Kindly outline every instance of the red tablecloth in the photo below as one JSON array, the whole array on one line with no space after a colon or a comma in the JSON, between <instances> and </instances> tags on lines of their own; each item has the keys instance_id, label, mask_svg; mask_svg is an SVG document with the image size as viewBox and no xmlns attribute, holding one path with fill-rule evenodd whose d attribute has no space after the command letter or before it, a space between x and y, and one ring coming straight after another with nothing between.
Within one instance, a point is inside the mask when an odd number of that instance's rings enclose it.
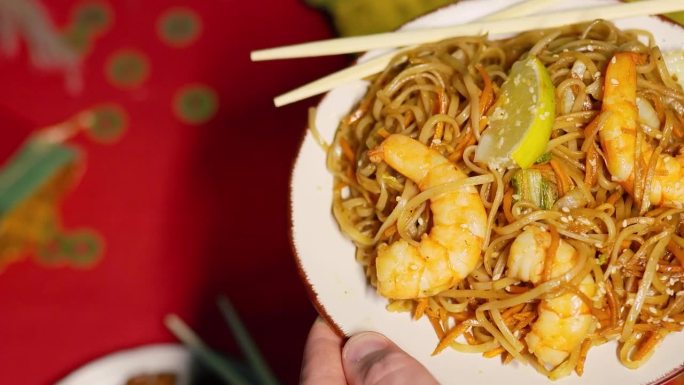
<instances>
[{"instance_id":1,"label":"red tablecloth","mask_svg":"<svg viewBox=\"0 0 684 385\"><path fill-rule=\"evenodd\" d=\"M63 203L63 221L66 228L91 227L101 234L107 244L102 260L89 269L45 267L28 257L0 272L0 384L49 384L88 361L117 350L149 343L175 340L161 324L166 313L178 313L213 346L230 354L239 353L213 302L218 294L228 294L275 372L284 383L297 383L303 341L315 315L296 271L288 238L288 173L306 126L306 110L315 100L277 109L272 106L271 97L342 67L349 58L329 58L260 63L249 62L249 50L329 37L333 34L324 17L297 0L109 1L114 19L110 29L96 39L83 64L84 89L77 96L66 92L62 75L38 71L31 66L24 48L17 58L0 57L0 161L5 161L33 129L63 120L78 111L98 103L113 102L123 106L129 116L129 128L120 141L106 146L81 138L76 141L87 153L87 172ZM204 83L218 94L219 110L207 124L183 124L172 112L172 101L179 88L192 83ZM156 28L157 19L172 6L187 6L200 16L201 30L198 40L184 48L169 47L160 40ZM123 89L108 81L105 69L112 54L131 49L146 56L151 71L139 86ZM86 0L46 0L49 13L60 28L68 28L74 10Z\"/></svg>"},{"instance_id":2,"label":"red tablecloth","mask_svg":"<svg viewBox=\"0 0 684 385\"><path fill-rule=\"evenodd\" d=\"M289 171L306 125L306 110L314 100L276 110L270 101L273 96L339 68L347 61L343 58L261 63L250 63L249 50L327 37L333 34L323 15L294 0L235 1L180 1L110 1L114 18L110 29L97 39L83 61L84 88L78 96L67 93L61 75L32 69L24 49L17 58L0 58L0 161L7 159L32 129L63 120L75 112L100 102L116 102L129 112L129 128L119 142L107 146L81 138L76 141L87 151L87 171L78 186L66 197L63 206L64 227L92 227L104 237L107 246L102 260L90 269L45 267L28 257L0 272L0 384L50 384L79 366L109 352L146 343L175 340L161 324L166 313L178 313L212 345L233 355L239 352L213 303L217 294L228 294L278 377L286 383L297 382L301 352L308 329L315 316L293 262L288 237L288 189ZM206 125L183 124L174 115L171 107L174 93L188 83L204 83L216 91L220 104L218 112ZM194 9L201 18L202 30L198 40L186 48L174 48L162 43L155 30L158 17L171 6L183 5ZM150 76L139 86L129 89L116 88L106 79L104 67L111 54L122 49L135 49L149 58ZM52 0L45 5L58 26L66 26L79 0Z\"/></svg>"}]
</instances>

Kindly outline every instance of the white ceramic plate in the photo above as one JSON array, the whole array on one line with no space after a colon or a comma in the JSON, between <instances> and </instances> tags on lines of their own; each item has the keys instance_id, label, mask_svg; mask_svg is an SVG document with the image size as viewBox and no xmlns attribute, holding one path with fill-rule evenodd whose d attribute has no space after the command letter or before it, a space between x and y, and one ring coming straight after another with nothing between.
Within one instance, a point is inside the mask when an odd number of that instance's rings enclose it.
<instances>
[{"instance_id":1,"label":"white ceramic plate","mask_svg":"<svg viewBox=\"0 0 684 385\"><path fill-rule=\"evenodd\" d=\"M291 204L292 238L301 274L309 286L313 301L320 313L347 335L366 330L377 331L383 333L420 361L444 384L476 384L509 383L541 384L550 382L530 367L514 363L504 366L496 359L485 359L480 355L446 351L434 357L430 355L438 342L429 323L423 320L412 321L408 313L390 313L385 308L387 301L379 296L366 280L361 267L354 260L354 245L341 234L331 213L332 191L332 178L325 168L325 155L308 132L303 141L293 171L291 182ZM616 343L609 343L591 350L588 357L584 374L580 379L574 374L556 382L563 384L604 384L608 383L641 384L661 382L684 370L684 333L677 333L666 338L649 362L636 371L627 369L620 364L616 356ZM321 100L315 122L325 140L331 142L339 121L365 93L367 83L359 81L332 90ZM473 20L517 2L517 0L481 0L459 2L407 24L404 28L418 28L444 26ZM684 29L655 17L640 17L616 22L622 28L644 28L652 31L662 49L682 49L684 45ZM556 2L555 9L584 8L605 4L611 0L575 0Z\"/></svg>"},{"instance_id":2,"label":"white ceramic plate","mask_svg":"<svg viewBox=\"0 0 684 385\"><path fill-rule=\"evenodd\" d=\"M175 373L177 377L176 385L188 385L190 381L191 355L189 351L181 345L175 344L154 344L117 352L98 359L78 369L57 383L57 385L124 385L128 379L136 375L166 373Z\"/></svg>"}]
</instances>

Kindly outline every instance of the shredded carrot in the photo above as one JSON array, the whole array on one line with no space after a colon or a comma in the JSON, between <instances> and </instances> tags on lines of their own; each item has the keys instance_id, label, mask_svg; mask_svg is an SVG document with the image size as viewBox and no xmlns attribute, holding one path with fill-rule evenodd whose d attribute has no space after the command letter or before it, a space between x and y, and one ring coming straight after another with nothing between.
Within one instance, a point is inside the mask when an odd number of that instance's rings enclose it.
<instances>
[{"instance_id":1,"label":"shredded carrot","mask_svg":"<svg viewBox=\"0 0 684 385\"><path fill-rule=\"evenodd\" d=\"M355 162L355 155L352 149L349 144L345 138L340 138L340 146L341 148L343 153L350 163L354 164Z\"/></svg>"},{"instance_id":2,"label":"shredded carrot","mask_svg":"<svg viewBox=\"0 0 684 385\"><path fill-rule=\"evenodd\" d=\"M480 130L482 131L486 125L487 119L485 115L487 111L491 105L494 99L494 94L491 80L488 74L484 68L480 65L476 66L479 73L482 78L484 84L483 89L480 95L479 101L480 113Z\"/></svg>"},{"instance_id":3,"label":"shredded carrot","mask_svg":"<svg viewBox=\"0 0 684 385\"><path fill-rule=\"evenodd\" d=\"M466 148L476 142L474 134L473 135L472 130L469 125L462 137L458 139L458 143L455 148L453 152L449 156L449 160L452 162L456 162L461 159Z\"/></svg>"},{"instance_id":4,"label":"shredded carrot","mask_svg":"<svg viewBox=\"0 0 684 385\"><path fill-rule=\"evenodd\" d=\"M592 143L593 146L593 144L594 138L598 131L598 124L600 116L600 114L599 114L586 126L584 130L585 142Z\"/></svg>"},{"instance_id":5,"label":"shredded carrot","mask_svg":"<svg viewBox=\"0 0 684 385\"><path fill-rule=\"evenodd\" d=\"M423 298L418 301L418 303L415 308L414 313L414 317L412 317L416 320L419 319L423 316L428 305L428 300L427 298Z\"/></svg>"},{"instance_id":6,"label":"shredded carrot","mask_svg":"<svg viewBox=\"0 0 684 385\"><path fill-rule=\"evenodd\" d=\"M460 323L453 328L445 335L441 339L439 343L431 355L435 355L443 351L447 347L460 335L469 327L469 323Z\"/></svg>"},{"instance_id":7,"label":"shredded carrot","mask_svg":"<svg viewBox=\"0 0 684 385\"><path fill-rule=\"evenodd\" d=\"M684 137L684 128L681 126L684 126L684 116L677 114L677 117L680 124L675 124L673 130L673 135L678 138L680 138Z\"/></svg>"},{"instance_id":8,"label":"shredded carrot","mask_svg":"<svg viewBox=\"0 0 684 385\"><path fill-rule=\"evenodd\" d=\"M642 359L652 350L653 350L661 338L661 334L657 332L651 332L647 338L643 342L635 353L632 359L636 361Z\"/></svg>"},{"instance_id":9,"label":"shredded carrot","mask_svg":"<svg viewBox=\"0 0 684 385\"><path fill-rule=\"evenodd\" d=\"M529 288L524 286L511 286L507 288L507 290L508 292L514 294L520 294L529 291Z\"/></svg>"},{"instance_id":10,"label":"shredded carrot","mask_svg":"<svg viewBox=\"0 0 684 385\"><path fill-rule=\"evenodd\" d=\"M385 238L389 238L397 232L397 228L396 225L393 225L389 227L384 231L383 235Z\"/></svg>"},{"instance_id":11,"label":"shredded carrot","mask_svg":"<svg viewBox=\"0 0 684 385\"><path fill-rule=\"evenodd\" d=\"M346 120L347 124L351 125L363 117L369 110L372 98L365 98L361 102L357 108L354 112L350 114Z\"/></svg>"},{"instance_id":12,"label":"shredded carrot","mask_svg":"<svg viewBox=\"0 0 684 385\"><path fill-rule=\"evenodd\" d=\"M630 240L625 240L621 242L620 247L622 249L626 249L630 248L632 241Z\"/></svg>"},{"instance_id":13,"label":"shredded carrot","mask_svg":"<svg viewBox=\"0 0 684 385\"><path fill-rule=\"evenodd\" d=\"M353 168L352 167L348 167L346 170L346 175L350 180L354 180L355 178L355 173Z\"/></svg>"},{"instance_id":14,"label":"shredded carrot","mask_svg":"<svg viewBox=\"0 0 684 385\"><path fill-rule=\"evenodd\" d=\"M683 267L684 265L684 250L677 245L672 239L668 244L667 248L676 258Z\"/></svg>"},{"instance_id":15,"label":"shredded carrot","mask_svg":"<svg viewBox=\"0 0 684 385\"><path fill-rule=\"evenodd\" d=\"M425 313L430 317L434 318L439 319L439 311L429 307L425 309Z\"/></svg>"},{"instance_id":16,"label":"shredded carrot","mask_svg":"<svg viewBox=\"0 0 684 385\"><path fill-rule=\"evenodd\" d=\"M460 322L473 318L473 315L469 312L465 311L465 312L454 313L450 313L450 315L455 321Z\"/></svg>"},{"instance_id":17,"label":"shredded carrot","mask_svg":"<svg viewBox=\"0 0 684 385\"><path fill-rule=\"evenodd\" d=\"M512 328L511 329L512 332L517 332L515 331L521 330L528 326L535 318L536 314L529 312L527 312L526 317L525 319L519 320L517 324Z\"/></svg>"},{"instance_id":18,"label":"shredded carrot","mask_svg":"<svg viewBox=\"0 0 684 385\"><path fill-rule=\"evenodd\" d=\"M404 125L407 126L413 121L414 117L413 113L411 110L407 110L404 117Z\"/></svg>"},{"instance_id":19,"label":"shredded carrot","mask_svg":"<svg viewBox=\"0 0 684 385\"><path fill-rule=\"evenodd\" d=\"M663 328L671 332L678 332L683 330L684 328L684 326L682 325L675 324L670 322L663 322L661 325Z\"/></svg>"},{"instance_id":20,"label":"shredded carrot","mask_svg":"<svg viewBox=\"0 0 684 385\"><path fill-rule=\"evenodd\" d=\"M491 358L499 355L505 352L505 350L503 347L500 347L487 351L483 353L483 357L487 358Z\"/></svg>"},{"instance_id":21,"label":"shredded carrot","mask_svg":"<svg viewBox=\"0 0 684 385\"><path fill-rule=\"evenodd\" d=\"M557 230L554 225L549 225L549 227L551 238L551 242L549 248L547 249L542 277L542 280L545 281L549 280L551 276L551 272L553 264L554 259L559 246L560 238L559 234Z\"/></svg>"},{"instance_id":22,"label":"shredded carrot","mask_svg":"<svg viewBox=\"0 0 684 385\"><path fill-rule=\"evenodd\" d=\"M610 280L605 281L606 296L610 314L610 325L602 325L604 328L608 326L613 327L617 325L617 321L619 304L618 305L616 294Z\"/></svg>"},{"instance_id":23,"label":"shredded carrot","mask_svg":"<svg viewBox=\"0 0 684 385\"><path fill-rule=\"evenodd\" d=\"M501 362L505 365L509 363L513 360L514 357L509 353L505 353L504 355L503 362Z\"/></svg>"},{"instance_id":24,"label":"shredded carrot","mask_svg":"<svg viewBox=\"0 0 684 385\"><path fill-rule=\"evenodd\" d=\"M549 163L555 174L556 175L557 183L559 190L559 196L565 195L569 190L571 186L571 182L569 178L558 161L554 159L550 159Z\"/></svg>"},{"instance_id":25,"label":"shredded carrot","mask_svg":"<svg viewBox=\"0 0 684 385\"><path fill-rule=\"evenodd\" d=\"M440 321L443 325L446 325L448 321L448 314L445 308L440 307L438 312Z\"/></svg>"},{"instance_id":26,"label":"shredded carrot","mask_svg":"<svg viewBox=\"0 0 684 385\"><path fill-rule=\"evenodd\" d=\"M536 169L542 171L542 173L547 172L553 173L553 169L551 167L548 163L538 163L540 164L535 164L531 166L532 169Z\"/></svg>"},{"instance_id":27,"label":"shredded carrot","mask_svg":"<svg viewBox=\"0 0 684 385\"><path fill-rule=\"evenodd\" d=\"M584 183L589 186L593 186L596 184L598 177L598 169L599 165L600 157L596 149L595 144L592 143L589 147L587 151L585 162L585 167L586 171L585 176Z\"/></svg>"},{"instance_id":28,"label":"shredded carrot","mask_svg":"<svg viewBox=\"0 0 684 385\"><path fill-rule=\"evenodd\" d=\"M383 138L384 139L391 135L390 134L384 127L383 127L377 131L377 135Z\"/></svg>"},{"instance_id":29,"label":"shredded carrot","mask_svg":"<svg viewBox=\"0 0 684 385\"><path fill-rule=\"evenodd\" d=\"M526 304L525 303L521 303L521 304L511 307L505 310L501 315L502 319L506 320L514 315L518 313L524 308Z\"/></svg>"},{"instance_id":30,"label":"shredded carrot","mask_svg":"<svg viewBox=\"0 0 684 385\"><path fill-rule=\"evenodd\" d=\"M513 315L512 318L519 321L523 320L527 320L529 318L534 315L531 311L524 311Z\"/></svg>"},{"instance_id":31,"label":"shredded carrot","mask_svg":"<svg viewBox=\"0 0 684 385\"><path fill-rule=\"evenodd\" d=\"M468 344L473 345L479 344L478 343L473 334L470 332L466 332L463 334Z\"/></svg>"},{"instance_id":32,"label":"shredded carrot","mask_svg":"<svg viewBox=\"0 0 684 385\"><path fill-rule=\"evenodd\" d=\"M578 375L578 376L582 376L584 371L584 367L588 351L591 346L591 340L589 339L585 339L582 344L580 348L580 351L578 360L576 365L575 370Z\"/></svg>"},{"instance_id":33,"label":"shredded carrot","mask_svg":"<svg viewBox=\"0 0 684 385\"><path fill-rule=\"evenodd\" d=\"M511 223L515 222L515 218L512 214L512 201L513 189L509 188L505 192L503 197L502 206L504 215L507 222Z\"/></svg>"},{"instance_id":34,"label":"shredded carrot","mask_svg":"<svg viewBox=\"0 0 684 385\"><path fill-rule=\"evenodd\" d=\"M659 330L660 326L661 325L649 324L641 323L639 324L635 324L633 330L636 332L651 332Z\"/></svg>"},{"instance_id":35,"label":"shredded carrot","mask_svg":"<svg viewBox=\"0 0 684 385\"><path fill-rule=\"evenodd\" d=\"M443 338L445 333L439 321L436 317L430 316L428 316L430 322L435 332L439 339Z\"/></svg>"},{"instance_id":36,"label":"shredded carrot","mask_svg":"<svg viewBox=\"0 0 684 385\"><path fill-rule=\"evenodd\" d=\"M606 203L611 204L609 205L614 205L622 195L623 193L623 192L619 190L613 193L607 198Z\"/></svg>"},{"instance_id":37,"label":"shredded carrot","mask_svg":"<svg viewBox=\"0 0 684 385\"><path fill-rule=\"evenodd\" d=\"M684 272L684 266L682 266L663 264L659 263L658 266L658 272L663 273L674 275L680 275L680 273Z\"/></svg>"}]
</instances>

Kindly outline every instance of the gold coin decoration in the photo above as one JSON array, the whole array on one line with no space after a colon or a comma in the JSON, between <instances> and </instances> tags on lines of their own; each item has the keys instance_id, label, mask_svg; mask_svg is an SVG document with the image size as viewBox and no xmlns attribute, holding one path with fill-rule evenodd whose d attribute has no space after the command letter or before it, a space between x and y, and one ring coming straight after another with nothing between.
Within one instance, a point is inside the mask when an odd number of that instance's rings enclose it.
<instances>
[{"instance_id":1,"label":"gold coin decoration","mask_svg":"<svg viewBox=\"0 0 684 385\"><path fill-rule=\"evenodd\" d=\"M92 109L94 120L90 126L86 127L87 134L94 140L101 143L111 143L119 140L128 127L128 116L126 112L119 104L109 103L97 106Z\"/></svg>"},{"instance_id":2,"label":"gold coin decoration","mask_svg":"<svg viewBox=\"0 0 684 385\"><path fill-rule=\"evenodd\" d=\"M90 35L98 35L103 33L111 27L113 15L110 5L102 1L87 1L77 5L73 12L72 20L76 27L85 31Z\"/></svg>"},{"instance_id":3,"label":"gold coin decoration","mask_svg":"<svg viewBox=\"0 0 684 385\"><path fill-rule=\"evenodd\" d=\"M113 22L113 11L108 3L101 1L84 1L77 4L72 11L69 23L64 28L62 32L62 37L66 44L83 57L91 51L95 38L105 33L111 26Z\"/></svg>"},{"instance_id":4,"label":"gold coin decoration","mask_svg":"<svg viewBox=\"0 0 684 385\"><path fill-rule=\"evenodd\" d=\"M193 125L197 125L205 123L212 119L218 110L218 98L216 92L211 88L202 84L191 84L180 89L177 93L174 99L173 108L175 114L178 119L185 123Z\"/></svg>"},{"instance_id":5,"label":"gold coin decoration","mask_svg":"<svg viewBox=\"0 0 684 385\"><path fill-rule=\"evenodd\" d=\"M106 63L106 74L107 78L114 86L125 89L131 89L139 86L149 77L149 61L146 55L140 51L129 49L124 49L111 54Z\"/></svg>"},{"instance_id":6,"label":"gold coin decoration","mask_svg":"<svg viewBox=\"0 0 684 385\"><path fill-rule=\"evenodd\" d=\"M157 22L157 30L159 38L168 45L175 48L181 48L189 46L198 39L202 29L202 24L200 16L189 8L175 7L167 10L160 16Z\"/></svg>"},{"instance_id":7,"label":"gold coin decoration","mask_svg":"<svg viewBox=\"0 0 684 385\"><path fill-rule=\"evenodd\" d=\"M99 234L89 229L80 229L56 236L51 242L43 245L37 249L37 256L41 262L51 265L57 265L66 264L79 267L85 267L93 265L102 253L103 246L103 242Z\"/></svg>"}]
</instances>

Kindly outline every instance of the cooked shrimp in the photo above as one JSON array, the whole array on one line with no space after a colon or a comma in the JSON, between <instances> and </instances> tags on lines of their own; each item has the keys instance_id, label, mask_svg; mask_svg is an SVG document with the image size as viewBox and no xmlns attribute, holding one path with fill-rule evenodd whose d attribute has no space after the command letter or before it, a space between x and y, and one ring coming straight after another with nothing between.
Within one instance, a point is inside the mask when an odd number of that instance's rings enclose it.
<instances>
[{"instance_id":1,"label":"cooked shrimp","mask_svg":"<svg viewBox=\"0 0 684 385\"><path fill-rule=\"evenodd\" d=\"M538 317L532 326L531 331L524 337L530 351L546 364L556 366L565 360L573 350L579 346L588 334L594 321L589 307L575 294L567 293L556 297L542 300L538 308ZM546 255L552 243L552 235L537 226L530 226L515 239L511 246L507 266L507 274L511 277L536 284L541 283ZM568 272L576 264L578 257L576 249L565 241L560 240L550 269L550 278L556 278ZM590 298L595 294L595 283L589 274L581 281L579 290Z\"/></svg>"},{"instance_id":2,"label":"cooked shrimp","mask_svg":"<svg viewBox=\"0 0 684 385\"><path fill-rule=\"evenodd\" d=\"M433 224L430 232L423 235L419 243L415 244L402 239L379 247L376 262L378 292L385 297L397 299L408 299L430 296L449 288L467 276L479 263L487 219L483 203L474 186L464 186L452 192L448 192L429 199ZM421 190L463 179L467 176L443 156L420 142L406 136L394 134L390 136L382 142L378 148L371 151L371 160L376 161L383 160L391 167L416 183Z\"/></svg>"},{"instance_id":3,"label":"cooked shrimp","mask_svg":"<svg viewBox=\"0 0 684 385\"><path fill-rule=\"evenodd\" d=\"M640 57L635 53L622 52L615 55L607 66L605 80L602 110L604 121L599 131L601 145L605 154L608 169L613 179L622 185L630 194L634 195L635 170L637 145L638 115L636 100L637 76L636 67ZM652 204L680 207L684 204L684 185L681 181L684 177L684 156L673 157L667 154L656 154L657 160L648 198ZM646 170L654 151L653 145L645 141L641 141L639 150L641 155L639 160L641 169Z\"/></svg>"}]
</instances>

